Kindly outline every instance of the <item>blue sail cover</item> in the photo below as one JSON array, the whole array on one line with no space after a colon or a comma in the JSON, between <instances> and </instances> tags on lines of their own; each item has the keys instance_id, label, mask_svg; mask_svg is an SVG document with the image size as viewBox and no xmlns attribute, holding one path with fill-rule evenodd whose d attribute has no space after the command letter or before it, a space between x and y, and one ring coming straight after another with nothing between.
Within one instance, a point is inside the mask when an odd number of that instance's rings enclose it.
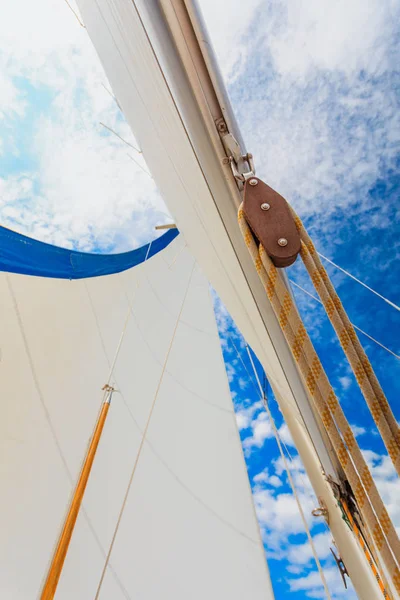
<instances>
[{"instance_id":1,"label":"blue sail cover","mask_svg":"<svg viewBox=\"0 0 400 600\"><path fill-rule=\"evenodd\" d=\"M12 272L36 276L66 279L81 279L118 273L138 265L159 252L169 245L179 234L178 229L171 229L150 243L131 251L118 254L102 254L86 253L65 249L35 240L0 226L0 271Z\"/></svg>"}]
</instances>

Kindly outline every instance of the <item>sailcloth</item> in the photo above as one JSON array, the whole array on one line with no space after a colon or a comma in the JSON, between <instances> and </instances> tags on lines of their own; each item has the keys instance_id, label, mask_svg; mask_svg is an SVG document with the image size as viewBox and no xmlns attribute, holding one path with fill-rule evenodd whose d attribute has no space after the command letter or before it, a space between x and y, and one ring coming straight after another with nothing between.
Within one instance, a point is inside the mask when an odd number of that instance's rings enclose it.
<instances>
[{"instance_id":1,"label":"sailcloth","mask_svg":"<svg viewBox=\"0 0 400 600\"><path fill-rule=\"evenodd\" d=\"M222 356L208 283L185 245L183 236L167 233L154 256L149 248L135 256L136 266L115 274L92 277L98 270L97 257L63 251L13 236L10 254L5 240L0 258L1 339L0 502L0 590L3 598L26 600L39 597L102 402L102 387L108 382L116 389L56 594L57 600L189 599L269 599L273 595L248 480ZM51 271L50 277L41 277L46 260ZM32 258L36 251L45 258L36 264ZM114 256L114 271L122 268ZM23 263L29 263L29 275L24 272Z\"/></svg>"}]
</instances>

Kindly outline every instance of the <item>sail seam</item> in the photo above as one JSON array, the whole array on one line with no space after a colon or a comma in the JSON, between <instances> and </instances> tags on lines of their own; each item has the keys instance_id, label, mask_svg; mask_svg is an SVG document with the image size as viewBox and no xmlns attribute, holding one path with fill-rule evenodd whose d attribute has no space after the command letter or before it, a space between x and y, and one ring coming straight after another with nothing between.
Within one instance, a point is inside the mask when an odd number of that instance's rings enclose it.
<instances>
[{"instance_id":1,"label":"sail seam","mask_svg":"<svg viewBox=\"0 0 400 600\"><path fill-rule=\"evenodd\" d=\"M159 393L169 358L175 338L183 308L184 308L195 266L194 261L193 264L182 303L175 325L170 342L166 355L161 373L150 410L143 433L126 491L115 528L101 576L94 600L98 600L110 558L112 552L129 495L146 437Z\"/></svg>"}]
</instances>

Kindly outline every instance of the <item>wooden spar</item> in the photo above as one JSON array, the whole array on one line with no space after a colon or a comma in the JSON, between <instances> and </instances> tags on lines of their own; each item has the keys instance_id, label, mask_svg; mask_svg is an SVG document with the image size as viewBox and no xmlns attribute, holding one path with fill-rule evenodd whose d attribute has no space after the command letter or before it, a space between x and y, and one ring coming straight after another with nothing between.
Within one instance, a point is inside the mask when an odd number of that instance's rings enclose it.
<instances>
[{"instance_id":1,"label":"wooden spar","mask_svg":"<svg viewBox=\"0 0 400 600\"><path fill-rule=\"evenodd\" d=\"M42 600L53 600L55 595L72 536L79 512L92 467L109 409L113 390L110 386L104 386L107 394L102 406L100 414L85 459L78 482L76 486L64 524L61 534L59 538L40 598Z\"/></svg>"},{"instance_id":2,"label":"wooden spar","mask_svg":"<svg viewBox=\"0 0 400 600\"><path fill-rule=\"evenodd\" d=\"M171 229L175 229L177 228L176 224L166 224L162 225L159 225L154 228L157 230Z\"/></svg>"}]
</instances>

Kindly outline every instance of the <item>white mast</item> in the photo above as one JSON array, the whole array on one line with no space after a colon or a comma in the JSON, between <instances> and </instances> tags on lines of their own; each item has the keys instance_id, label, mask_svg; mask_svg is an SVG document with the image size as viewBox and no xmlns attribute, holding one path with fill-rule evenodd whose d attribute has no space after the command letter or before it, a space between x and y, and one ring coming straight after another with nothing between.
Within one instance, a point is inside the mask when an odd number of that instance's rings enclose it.
<instances>
[{"instance_id":1,"label":"white mast","mask_svg":"<svg viewBox=\"0 0 400 600\"><path fill-rule=\"evenodd\" d=\"M230 166L221 164L225 154L216 126L214 109L221 110L226 123L229 118L221 93L222 88L214 76L212 89L203 86L206 82L202 54L192 35L192 25L185 15L185 4L181 1L161 3L168 16L169 25L157 0L115 0L111 6L106 0L78 0L87 30L95 46L118 101L138 141L157 184L180 229L184 232L189 246L265 369L317 496L323 499L329 513L330 527L359 597L363 600L373 600L381 597L379 588L354 537L344 522L322 470L336 478L336 470L309 405L307 395L271 309L266 303L262 288L242 240L236 221L239 194L233 182ZM196 29L200 27L192 5L187 2Z\"/></svg>"}]
</instances>

